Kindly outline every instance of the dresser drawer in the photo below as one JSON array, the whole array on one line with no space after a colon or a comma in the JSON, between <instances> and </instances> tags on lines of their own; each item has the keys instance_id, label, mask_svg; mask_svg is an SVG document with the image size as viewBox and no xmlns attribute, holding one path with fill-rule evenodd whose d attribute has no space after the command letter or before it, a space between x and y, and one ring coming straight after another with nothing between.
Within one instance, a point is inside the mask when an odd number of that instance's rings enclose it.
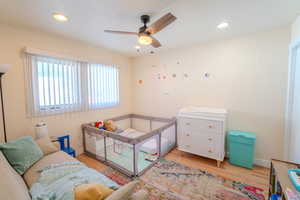
<instances>
[{"instance_id":1,"label":"dresser drawer","mask_svg":"<svg viewBox=\"0 0 300 200\"><path fill-rule=\"evenodd\" d=\"M188 143L190 144L195 142L199 144L207 143L210 144L218 143L219 139L220 141L220 136L212 134L198 133L183 132L179 134L178 135L178 140L179 144L180 142L184 143Z\"/></svg>"},{"instance_id":2,"label":"dresser drawer","mask_svg":"<svg viewBox=\"0 0 300 200\"><path fill-rule=\"evenodd\" d=\"M196 134L198 135L186 133L188 134L179 134L178 142L179 150L186 151L195 154L208 157L211 158L217 159L222 151L225 149L221 149L222 145L220 145L221 141L221 137L215 134Z\"/></svg>"},{"instance_id":3,"label":"dresser drawer","mask_svg":"<svg viewBox=\"0 0 300 200\"><path fill-rule=\"evenodd\" d=\"M180 118L179 120L179 124L181 131L185 132L189 132L189 131L193 132L198 131L204 132L219 133L223 133L223 122L221 121L208 120L198 119L184 118Z\"/></svg>"}]
</instances>

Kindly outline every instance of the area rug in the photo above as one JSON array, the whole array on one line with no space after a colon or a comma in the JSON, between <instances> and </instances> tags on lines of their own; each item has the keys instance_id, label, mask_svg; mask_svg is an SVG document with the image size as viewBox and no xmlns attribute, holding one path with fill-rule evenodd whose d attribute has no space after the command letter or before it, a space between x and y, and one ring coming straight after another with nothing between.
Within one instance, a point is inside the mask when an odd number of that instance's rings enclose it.
<instances>
[{"instance_id":1,"label":"area rug","mask_svg":"<svg viewBox=\"0 0 300 200\"><path fill-rule=\"evenodd\" d=\"M162 159L143 175L139 179L139 183L137 191L142 189L147 191L150 195L149 200L264 200L263 189L252 186L220 177L201 170L192 168L173 161L170 161ZM132 180L124 175L110 168L106 168L102 173L122 185Z\"/></svg>"}]
</instances>

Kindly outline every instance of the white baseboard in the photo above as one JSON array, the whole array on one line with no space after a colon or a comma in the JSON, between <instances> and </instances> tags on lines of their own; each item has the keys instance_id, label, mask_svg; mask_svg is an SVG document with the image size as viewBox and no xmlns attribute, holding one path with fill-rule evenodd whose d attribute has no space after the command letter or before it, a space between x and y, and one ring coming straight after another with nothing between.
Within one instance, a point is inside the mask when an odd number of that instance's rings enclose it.
<instances>
[{"instance_id":1,"label":"white baseboard","mask_svg":"<svg viewBox=\"0 0 300 200\"><path fill-rule=\"evenodd\" d=\"M254 164L260 166L268 168L270 168L271 163L270 165L271 162L268 160L260 159L255 159Z\"/></svg>"}]
</instances>

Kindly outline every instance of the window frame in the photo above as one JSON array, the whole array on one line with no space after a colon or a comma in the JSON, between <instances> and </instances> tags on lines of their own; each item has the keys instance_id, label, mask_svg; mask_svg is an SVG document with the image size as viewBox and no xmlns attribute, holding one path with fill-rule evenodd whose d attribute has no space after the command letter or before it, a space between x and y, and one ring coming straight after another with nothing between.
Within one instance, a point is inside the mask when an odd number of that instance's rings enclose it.
<instances>
[{"instance_id":1,"label":"window frame","mask_svg":"<svg viewBox=\"0 0 300 200\"><path fill-rule=\"evenodd\" d=\"M95 110L119 106L121 101L120 96L120 70L117 66L94 63L92 63L85 61L79 61L34 54L26 53L25 56L25 77L27 88L26 87L27 95L27 117L35 117L59 114L75 112L82 112L90 110ZM107 67L111 67L116 69L117 79L112 87L117 91L116 100L114 103L109 104L96 107L90 105L89 99L91 94L88 92L89 86L88 65L95 65ZM68 87L69 93L70 95L70 89L74 90L73 93L77 93L74 103L66 104L65 105L66 99L62 104L56 97L52 95L56 93L60 96L60 92L61 88L59 88L57 93L56 83L61 84L60 80L61 81L66 81L65 79L59 80L55 80L55 75L54 62L47 62L44 60L52 60L62 62L66 61L72 63L77 63L78 67L75 75L78 82L76 88ZM48 80L47 90L44 89L42 94L39 87L41 87L39 71L39 66L38 62L46 62L48 70L48 78L42 77ZM44 106L39 98L45 98L45 92L49 92L48 96L49 100L44 100ZM52 65L52 74L49 74L50 65ZM52 87L53 90L50 96L50 87ZM46 103L47 101L50 102L48 106ZM66 94L64 90L63 95L67 95ZM55 101L51 104L52 99ZM73 67L71 63L69 67ZM60 70L59 67L55 70ZM67 102L71 97L69 96ZM73 73L72 71L67 73ZM52 82L50 82L52 76ZM43 94L43 97L40 96ZM59 64L57 64L57 68ZM41 86L45 87L45 85ZM65 88L61 89L65 90Z\"/></svg>"}]
</instances>

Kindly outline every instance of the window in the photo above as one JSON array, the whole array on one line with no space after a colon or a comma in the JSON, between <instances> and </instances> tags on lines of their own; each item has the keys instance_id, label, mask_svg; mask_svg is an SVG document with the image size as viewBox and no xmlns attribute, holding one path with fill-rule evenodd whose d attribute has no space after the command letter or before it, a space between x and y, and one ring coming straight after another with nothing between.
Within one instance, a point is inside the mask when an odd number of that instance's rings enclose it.
<instances>
[{"instance_id":1,"label":"window","mask_svg":"<svg viewBox=\"0 0 300 200\"><path fill-rule=\"evenodd\" d=\"M118 69L115 67L107 66L96 64L89 64L88 67L88 100L90 108L100 108L113 106L119 104L119 98L118 73Z\"/></svg>"},{"instance_id":2,"label":"window","mask_svg":"<svg viewBox=\"0 0 300 200\"><path fill-rule=\"evenodd\" d=\"M95 109L118 105L119 103L119 92L118 67L107 66L98 64L90 64L86 62L82 62L48 57L36 55L26 54L26 75L28 107L27 111L29 116L34 116L47 115L67 112L82 111L89 109Z\"/></svg>"},{"instance_id":3,"label":"window","mask_svg":"<svg viewBox=\"0 0 300 200\"><path fill-rule=\"evenodd\" d=\"M37 79L37 83L39 99L39 105L40 109L44 110L51 109L64 109L62 108L78 105L80 104L80 84L79 77L80 63L77 62L63 61L53 59L49 59L41 57L36 57Z\"/></svg>"}]
</instances>

